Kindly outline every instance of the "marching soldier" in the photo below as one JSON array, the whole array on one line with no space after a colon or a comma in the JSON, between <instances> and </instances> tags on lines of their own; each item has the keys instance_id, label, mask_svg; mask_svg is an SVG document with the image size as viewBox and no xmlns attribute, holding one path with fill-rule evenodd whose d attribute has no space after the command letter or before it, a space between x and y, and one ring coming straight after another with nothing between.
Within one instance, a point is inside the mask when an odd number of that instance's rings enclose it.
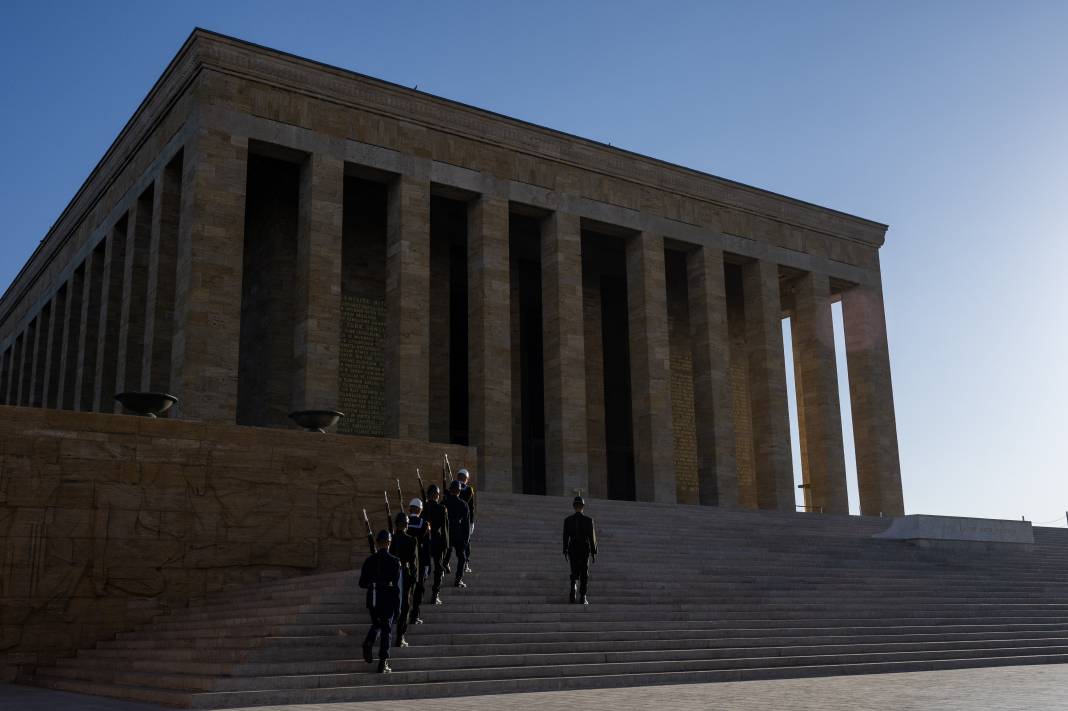
<instances>
[{"instance_id":1,"label":"marching soldier","mask_svg":"<svg viewBox=\"0 0 1068 711\"><path fill-rule=\"evenodd\" d=\"M425 594L425 580L430 573L431 559L431 524L422 516L423 504L419 498L415 498L410 501L407 533L416 540L418 549L418 561L410 617L411 624L423 624L420 615L421 603Z\"/></svg>"},{"instance_id":2,"label":"marching soldier","mask_svg":"<svg viewBox=\"0 0 1068 711\"><path fill-rule=\"evenodd\" d=\"M378 670L381 674L391 672L388 662L392 629L401 605L401 592L403 584L403 573L400 561L389 552L391 537L387 530L380 530L375 538L376 552L367 558L362 566L359 582L359 586L367 590L366 604L371 616L371 626L363 643L363 654L365 661L369 664L373 662L372 652L376 637L380 637L380 659Z\"/></svg>"},{"instance_id":3,"label":"marching soldier","mask_svg":"<svg viewBox=\"0 0 1068 711\"><path fill-rule=\"evenodd\" d=\"M455 587L466 588L467 586L463 581L466 563L466 553L470 532L470 518L468 505L458 497L462 487L459 481L454 481L450 484L448 495L444 503L448 516L450 550L455 550L457 557L457 567L454 584Z\"/></svg>"},{"instance_id":4,"label":"marching soldier","mask_svg":"<svg viewBox=\"0 0 1068 711\"><path fill-rule=\"evenodd\" d=\"M410 616L413 594L416 583L418 564L418 541L407 533L408 516L399 511L395 516L394 534L388 551L399 560L403 568L403 583L400 613L398 620L397 638L396 643L402 648L408 646L405 636Z\"/></svg>"},{"instance_id":5,"label":"marching soldier","mask_svg":"<svg viewBox=\"0 0 1068 711\"><path fill-rule=\"evenodd\" d=\"M589 568L591 557L595 561L597 550L594 521L583 513L585 502L581 496L576 496L573 501L575 513L565 519L563 533L563 554L570 564L570 603L579 601L584 605L589 605L587 596L589 576ZM576 583L579 587L576 594Z\"/></svg>"},{"instance_id":6,"label":"marching soldier","mask_svg":"<svg viewBox=\"0 0 1068 711\"><path fill-rule=\"evenodd\" d=\"M433 563L432 604L441 605L440 591L442 579L445 572L445 557L450 549L448 515L447 510L441 501L441 493L439 487L435 484L431 484L427 489L427 499L422 516L427 522L429 526L429 541L430 559Z\"/></svg>"},{"instance_id":7,"label":"marching soldier","mask_svg":"<svg viewBox=\"0 0 1068 711\"><path fill-rule=\"evenodd\" d=\"M471 552L470 540L473 535L475 527L475 490L473 486L469 484L470 478L470 473L466 468L462 468L456 474L455 481L460 482L460 490L458 497L467 504L469 511L469 517L470 523L469 528L468 541L465 547L465 557L467 562L463 564L464 566L464 572L471 574L472 570L469 564ZM449 571L449 560L451 556L451 551L446 553L445 560L446 571Z\"/></svg>"}]
</instances>

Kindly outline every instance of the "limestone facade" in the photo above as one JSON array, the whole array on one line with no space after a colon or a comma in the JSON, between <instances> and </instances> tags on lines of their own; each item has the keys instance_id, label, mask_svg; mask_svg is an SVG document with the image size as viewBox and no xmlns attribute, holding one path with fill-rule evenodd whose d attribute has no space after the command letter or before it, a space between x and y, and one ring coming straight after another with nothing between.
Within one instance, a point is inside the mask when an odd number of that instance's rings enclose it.
<instances>
[{"instance_id":1,"label":"limestone facade","mask_svg":"<svg viewBox=\"0 0 1068 711\"><path fill-rule=\"evenodd\" d=\"M167 390L181 398L177 419L288 428L287 412L310 407L346 410L339 432L475 447L482 485L493 490L569 495L577 490L598 496L793 510L794 492L784 348L793 348L807 506L828 512L847 511L840 398L852 403L862 513L901 514L903 506L878 252L887 226L198 29L188 40L0 301L0 398L5 404L112 413L114 392L135 389ZM831 304L843 305L846 353L834 353ZM837 392L837 362L849 364L849 394ZM793 344L783 344L782 319L793 320Z\"/></svg>"}]
</instances>

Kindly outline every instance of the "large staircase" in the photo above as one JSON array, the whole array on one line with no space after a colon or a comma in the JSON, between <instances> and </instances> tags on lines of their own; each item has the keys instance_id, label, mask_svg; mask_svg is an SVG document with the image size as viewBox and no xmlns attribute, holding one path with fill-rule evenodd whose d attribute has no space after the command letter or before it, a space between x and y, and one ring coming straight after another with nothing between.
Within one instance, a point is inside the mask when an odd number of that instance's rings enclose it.
<instances>
[{"instance_id":1,"label":"large staircase","mask_svg":"<svg viewBox=\"0 0 1068 711\"><path fill-rule=\"evenodd\" d=\"M597 520L601 553L593 569L589 607L567 604L567 565L560 552L562 518L571 512L568 499L481 494L468 590L444 589L444 606L424 606L425 624L409 629L410 648L394 650L392 675L379 675L361 659L360 643L368 622L355 572L328 574L286 580L217 594L38 672L29 682L59 689L198 708L401 698L919 670L1068 661L1068 530L1037 529L1034 550L973 548L933 549L869 537L887 526L886 519L821 515L740 512L698 507L591 500L587 512Z\"/></svg>"}]
</instances>

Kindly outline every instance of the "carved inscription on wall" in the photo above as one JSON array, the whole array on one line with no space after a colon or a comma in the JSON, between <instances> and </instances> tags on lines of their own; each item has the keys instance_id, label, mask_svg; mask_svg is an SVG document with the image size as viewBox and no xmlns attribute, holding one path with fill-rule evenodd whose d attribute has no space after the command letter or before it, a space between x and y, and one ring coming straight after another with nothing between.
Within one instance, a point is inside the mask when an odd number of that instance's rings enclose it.
<instances>
[{"instance_id":1,"label":"carved inscription on wall","mask_svg":"<svg viewBox=\"0 0 1068 711\"><path fill-rule=\"evenodd\" d=\"M670 362L674 454L673 455L679 503L695 504L699 502L699 488L694 399L693 369L687 297L684 280L669 280L668 287Z\"/></svg>"},{"instance_id":2,"label":"carved inscription on wall","mask_svg":"<svg viewBox=\"0 0 1068 711\"><path fill-rule=\"evenodd\" d=\"M345 294L341 299L341 329L339 375L339 408L348 415L339 422L338 429L340 433L382 436L384 424L384 349L385 305L383 300Z\"/></svg>"}]
</instances>

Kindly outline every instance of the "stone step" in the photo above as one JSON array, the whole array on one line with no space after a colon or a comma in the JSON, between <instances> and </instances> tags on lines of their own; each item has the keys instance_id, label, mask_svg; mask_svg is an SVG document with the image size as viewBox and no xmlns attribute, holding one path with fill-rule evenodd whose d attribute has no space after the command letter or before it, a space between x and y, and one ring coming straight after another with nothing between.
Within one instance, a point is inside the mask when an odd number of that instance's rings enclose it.
<instances>
[{"instance_id":1,"label":"stone step","mask_svg":"<svg viewBox=\"0 0 1068 711\"><path fill-rule=\"evenodd\" d=\"M679 652L673 656L655 652L641 653L600 653L564 655L532 655L500 660L516 664L494 663L494 657L474 658L469 666L449 657L434 659L422 669L413 669L414 662L394 670L388 680L390 684L426 683L447 676L452 682L633 673L656 673L784 666L801 666L993 657L1033 656L1043 654L1068 656L1068 646L1027 646L1022 645L981 648L941 649L918 648L890 651L877 651L866 649L801 647L794 649L741 648L733 650L699 650L689 655ZM111 669L85 669L70 667L55 667L41 671L43 676L71 678L101 683L129 686L148 686L179 691L254 691L261 688L277 690L376 685L384 681L371 665L363 664L363 671L331 674L303 674L268 677L218 677L207 675L163 674Z\"/></svg>"},{"instance_id":2,"label":"stone step","mask_svg":"<svg viewBox=\"0 0 1068 711\"><path fill-rule=\"evenodd\" d=\"M846 636L858 639L894 638L906 633L926 640L943 636L948 639L982 636L993 638L1035 637L1056 637L1068 634L1068 622L1059 624L982 625L978 624L863 627L745 627L668 625L664 628L613 631L502 633L438 635L426 633L421 626L411 628L409 639L414 643L404 653L415 656L442 653L454 648L475 649L492 646L499 648L560 643L570 647L583 644L611 645L617 643L650 644L679 643L689 639L700 640L714 639L787 640L803 637L836 638ZM336 628L330 628L318 636L265 637L259 636L236 638L110 642L96 650L82 650L77 658L117 658L190 660L197 657L190 649L195 646L201 650L203 659L211 659L218 663L228 663L253 657L264 658L277 653L278 657L308 658L319 655L325 650L351 650L352 638L338 635ZM345 630L361 640L366 625L348 625Z\"/></svg>"},{"instance_id":3,"label":"stone step","mask_svg":"<svg viewBox=\"0 0 1068 711\"><path fill-rule=\"evenodd\" d=\"M620 643L602 646L587 644L588 649L548 645L527 649L521 647L436 649L436 654L412 655L412 648L397 649L394 655L398 668L406 671L466 669L516 666L715 659L728 659L766 655L787 656L934 651L957 651L1020 648L1043 648L1050 651L1068 650L1068 636L1034 637L1008 640L977 638L959 640L927 639L870 641L866 638L808 638L755 644L766 640L697 640L687 644L669 641L656 648ZM228 664L196 662L158 662L133 659L122 667L124 671L158 675L251 677L290 676L366 673L368 668L356 649L346 658L289 662ZM54 671L57 676L114 682L115 665L107 660L65 660Z\"/></svg>"},{"instance_id":4,"label":"stone step","mask_svg":"<svg viewBox=\"0 0 1068 711\"><path fill-rule=\"evenodd\" d=\"M781 667L659 673L636 673L579 677L558 677L477 682L436 681L424 684L396 684L295 691L266 690L254 692L222 692L206 694L183 694L152 688L103 684L61 679L38 679L37 683L54 689L146 702L205 709L265 705L446 697L503 693L629 687L637 686L806 677L851 674L865 674L998 666L1009 664L1050 664L1068 661L1063 655L1034 655L1023 657L1000 658L996 657Z\"/></svg>"}]
</instances>

